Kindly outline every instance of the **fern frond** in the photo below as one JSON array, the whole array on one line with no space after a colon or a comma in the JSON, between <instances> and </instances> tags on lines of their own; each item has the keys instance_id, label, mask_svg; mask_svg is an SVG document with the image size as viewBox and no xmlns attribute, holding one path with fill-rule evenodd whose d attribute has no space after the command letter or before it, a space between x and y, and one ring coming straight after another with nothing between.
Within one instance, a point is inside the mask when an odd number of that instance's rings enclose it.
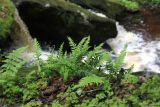
<instances>
[{"instance_id":1,"label":"fern frond","mask_svg":"<svg viewBox=\"0 0 160 107\"><path fill-rule=\"evenodd\" d=\"M100 77L95 75L89 75L91 76L87 76L83 78L79 81L78 85L76 85L75 84L74 89L79 88L83 88L90 85L97 84L95 85L100 85L104 83L104 77Z\"/></svg>"},{"instance_id":2,"label":"fern frond","mask_svg":"<svg viewBox=\"0 0 160 107\"><path fill-rule=\"evenodd\" d=\"M127 44L122 51L121 51L119 55L116 59L114 63L114 65L115 71L119 71L121 68L123 64L125 56L126 56L126 52Z\"/></svg>"},{"instance_id":3,"label":"fern frond","mask_svg":"<svg viewBox=\"0 0 160 107\"><path fill-rule=\"evenodd\" d=\"M41 47L38 41L36 40L38 39L34 39L33 46L33 48L34 58L35 56L36 60L40 60L40 57L42 52Z\"/></svg>"},{"instance_id":4,"label":"fern frond","mask_svg":"<svg viewBox=\"0 0 160 107\"><path fill-rule=\"evenodd\" d=\"M72 47L71 53L70 57L71 56L73 61L75 61L75 63L82 60L82 57L86 55L88 51L89 47L90 49L89 44L90 38L88 37L84 38L83 38L78 45L74 45L74 47Z\"/></svg>"},{"instance_id":5,"label":"fern frond","mask_svg":"<svg viewBox=\"0 0 160 107\"><path fill-rule=\"evenodd\" d=\"M7 58L3 61L4 63L1 67L3 72L7 72L5 71L9 72L11 71L12 72L18 72L18 71L25 63L25 61L21 58L21 54L26 50L26 47L24 47L14 50L10 53L9 54L9 55L4 58Z\"/></svg>"},{"instance_id":6,"label":"fern frond","mask_svg":"<svg viewBox=\"0 0 160 107\"><path fill-rule=\"evenodd\" d=\"M63 55L63 48L64 44L63 42L60 46L59 50L58 51L58 57L62 57Z\"/></svg>"},{"instance_id":7,"label":"fern frond","mask_svg":"<svg viewBox=\"0 0 160 107\"><path fill-rule=\"evenodd\" d=\"M69 37L68 38L69 44L71 48L71 50L74 50L76 46L75 42Z\"/></svg>"}]
</instances>

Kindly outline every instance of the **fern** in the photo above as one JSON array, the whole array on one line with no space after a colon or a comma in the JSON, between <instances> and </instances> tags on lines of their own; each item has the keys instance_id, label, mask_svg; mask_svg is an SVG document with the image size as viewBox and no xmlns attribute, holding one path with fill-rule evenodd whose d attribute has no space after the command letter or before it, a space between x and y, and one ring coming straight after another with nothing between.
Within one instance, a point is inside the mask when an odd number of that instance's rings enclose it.
<instances>
[{"instance_id":1,"label":"fern","mask_svg":"<svg viewBox=\"0 0 160 107\"><path fill-rule=\"evenodd\" d=\"M3 62L5 63L1 66L2 70L1 72L12 72L12 74L13 74L17 73L20 68L25 64L25 61L21 58L21 54L26 50L26 47L24 47L14 50L10 53L9 54L9 55L4 58L6 58Z\"/></svg>"},{"instance_id":2,"label":"fern","mask_svg":"<svg viewBox=\"0 0 160 107\"><path fill-rule=\"evenodd\" d=\"M80 41L78 45L75 44L71 38L68 38L71 49L71 52L70 57L72 57L72 60L76 62L80 61L81 59L82 61L82 57L86 55L88 51L89 47L89 43L90 39L91 38L87 37L85 38L84 38Z\"/></svg>"},{"instance_id":3,"label":"fern","mask_svg":"<svg viewBox=\"0 0 160 107\"><path fill-rule=\"evenodd\" d=\"M71 47L71 52L69 55L67 52L63 53L63 43L60 47L58 53L57 59L52 59L52 60L51 62L51 58L45 66L47 68L51 70L55 70L59 71L60 75L62 75L66 81L71 75L82 75L78 72L83 70L79 68L82 64L85 65L82 63L82 59L87 53L89 48L88 43L89 45L89 41L90 39L88 37L81 40L79 44L74 43L74 41L70 38L68 36L69 43Z\"/></svg>"},{"instance_id":4,"label":"fern","mask_svg":"<svg viewBox=\"0 0 160 107\"><path fill-rule=\"evenodd\" d=\"M106 52L101 50L101 48L103 44L98 45L100 46L95 47L93 51L88 51L90 47L89 48L89 44L90 38L88 37L82 39L79 44L76 44L72 39L68 37L69 43L71 47L71 53L68 54L67 52L64 53L62 52L63 48L63 44L61 45L59 49L57 58L50 59L45 66L46 69L55 70L59 72L61 76L63 76L66 81L68 77L76 75L77 76L82 77L87 76L93 73L94 74L102 73L103 72L98 72L97 67L100 67L102 63L106 60L107 60L108 57L105 56L110 56ZM85 55L86 57L86 62L82 61L84 57Z\"/></svg>"},{"instance_id":5,"label":"fern","mask_svg":"<svg viewBox=\"0 0 160 107\"><path fill-rule=\"evenodd\" d=\"M34 39L33 46L33 51L35 59L36 64L38 68L38 73L36 74L40 73L41 69L40 62L41 61L40 57L42 52L39 42L38 43L37 39Z\"/></svg>"},{"instance_id":6,"label":"fern","mask_svg":"<svg viewBox=\"0 0 160 107\"><path fill-rule=\"evenodd\" d=\"M95 75L89 75L91 76L87 76L83 78L79 81L79 84L74 86L74 89L79 88L83 88L87 86L95 84L98 85L104 84L104 79L105 81L104 77L100 77Z\"/></svg>"},{"instance_id":7,"label":"fern","mask_svg":"<svg viewBox=\"0 0 160 107\"><path fill-rule=\"evenodd\" d=\"M21 93L22 91L17 84L21 82L22 81L18 81L19 77L17 76L20 69L22 68L26 61L25 61L21 58L21 54L26 50L26 47L24 47L14 50L6 56L5 55L5 60L3 60L4 64L1 66L0 79L0 92L1 90L0 97L1 100L1 96L6 96L5 102L11 104L9 103L13 103L11 102L17 99L12 97L18 94L16 93Z\"/></svg>"},{"instance_id":8,"label":"fern","mask_svg":"<svg viewBox=\"0 0 160 107\"><path fill-rule=\"evenodd\" d=\"M36 38L35 40L34 38L33 45L33 50L34 56L36 60L40 60L40 58L42 51L39 43Z\"/></svg>"},{"instance_id":9,"label":"fern","mask_svg":"<svg viewBox=\"0 0 160 107\"><path fill-rule=\"evenodd\" d=\"M126 56L126 50L127 46L125 46L124 49L123 49L115 60L112 60L111 56L110 59L109 57L106 63L106 67L105 67L108 72L109 73L111 78L117 78L120 74L121 76L121 69L123 65L125 56Z\"/></svg>"},{"instance_id":10,"label":"fern","mask_svg":"<svg viewBox=\"0 0 160 107\"><path fill-rule=\"evenodd\" d=\"M121 51L119 55L116 59L114 65L115 71L119 71L121 68L124 62L124 59L126 55L126 50L127 46L126 45L122 51Z\"/></svg>"}]
</instances>

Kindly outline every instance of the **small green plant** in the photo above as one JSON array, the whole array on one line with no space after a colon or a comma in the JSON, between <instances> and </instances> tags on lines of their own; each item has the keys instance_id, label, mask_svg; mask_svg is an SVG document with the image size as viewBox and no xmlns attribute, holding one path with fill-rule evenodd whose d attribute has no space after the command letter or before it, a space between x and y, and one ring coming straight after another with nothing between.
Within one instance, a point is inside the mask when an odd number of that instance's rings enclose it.
<instances>
[{"instance_id":1,"label":"small green plant","mask_svg":"<svg viewBox=\"0 0 160 107\"><path fill-rule=\"evenodd\" d=\"M96 76L97 75L89 75L91 76L87 76L83 78L79 81L79 84L74 86L74 88L82 88L86 87L90 85L93 85L94 84L98 86L99 85L100 85L104 84L105 80L105 78Z\"/></svg>"},{"instance_id":2,"label":"small green plant","mask_svg":"<svg viewBox=\"0 0 160 107\"><path fill-rule=\"evenodd\" d=\"M60 101L56 101L56 100L52 102L52 107L62 107L62 105L58 102Z\"/></svg>"},{"instance_id":3,"label":"small green plant","mask_svg":"<svg viewBox=\"0 0 160 107\"><path fill-rule=\"evenodd\" d=\"M71 38L68 38L70 46L71 46L71 53L68 54L67 52L64 53L62 52L63 48L63 43L61 46L58 52L57 58L53 58L53 60L50 59L49 63L46 64L46 67L51 70L55 70L59 71L60 75L62 75L65 81L66 80L68 79L68 77L75 76L83 77L83 76L91 74L98 70L94 67L97 66L93 63L91 63L95 65L90 65L89 64L94 58L98 58L95 56L97 56L101 53L96 52L99 48L100 50L100 46L95 49L94 51L90 52L89 51L89 42L90 38L88 37L82 39L79 44L75 44ZM87 61L84 62L82 61L85 56L87 57ZM101 58L94 60L98 62L95 62L97 65L99 62L97 61Z\"/></svg>"},{"instance_id":4,"label":"small green plant","mask_svg":"<svg viewBox=\"0 0 160 107\"><path fill-rule=\"evenodd\" d=\"M156 76L153 76L150 78L144 83L142 85L140 88L140 90L142 94L146 94L148 100L152 100L152 101L156 102L160 101L160 95L159 97L160 90L160 86L159 88L160 83L160 79L159 76L155 75Z\"/></svg>"},{"instance_id":5,"label":"small green plant","mask_svg":"<svg viewBox=\"0 0 160 107\"><path fill-rule=\"evenodd\" d=\"M128 10L135 11L139 10L139 4L137 2L129 0L121 0L121 2L120 3L125 6Z\"/></svg>"},{"instance_id":6,"label":"small green plant","mask_svg":"<svg viewBox=\"0 0 160 107\"><path fill-rule=\"evenodd\" d=\"M38 73L37 74L41 72L41 68L40 65L41 61L40 57L42 52L39 42L38 43L37 39L34 39L33 44L33 50L35 61L36 66L37 64L38 69Z\"/></svg>"},{"instance_id":7,"label":"small green plant","mask_svg":"<svg viewBox=\"0 0 160 107\"><path fill-rule=\"evenodd\" d=\"M128 73L124 75L124 79L122 79L122 84L136 84L139 80L140 79L136 76L129 73Z\"/></svg>"},{"instance_id":8,"label":"small green plant","mask_svg":"<svg viewBox=\"0 0 160 107\"><path fill-rule=\"evenodd\" d=\"M37 107L41 106L42 102L38 101L31 101L26 104L21 106L22 107L36 107L39 106ZM55 107L57 107L56 105Z\"/></svg>"},{"instance_id":9,"label":"small green plant","mask_svg":"<svg viewBox=\"0 0 160 107\"><path fill-rule=\"evenodd\" d=\"M39 76L37 76L37 74L36 69L31 71L27 70L27 71L23 69L26 69L24 65L26 64L26 62L22 57L23 52L26 50L26 47L24 47L14 50L6 56L5 55L5 59L1 61L4 63L0 68L1 69L0 74L0 92L1 90L0 96L0 100L4 102L1 104L10 104L14 103L18 100L21 100L21 102L25 102L25 101L29 100L35 96L38 95L38 90L37 92L38 86L39 85L37 85L40 80ZM30 69L29 67L28 69Z\"/></svg>"}]
</instances>

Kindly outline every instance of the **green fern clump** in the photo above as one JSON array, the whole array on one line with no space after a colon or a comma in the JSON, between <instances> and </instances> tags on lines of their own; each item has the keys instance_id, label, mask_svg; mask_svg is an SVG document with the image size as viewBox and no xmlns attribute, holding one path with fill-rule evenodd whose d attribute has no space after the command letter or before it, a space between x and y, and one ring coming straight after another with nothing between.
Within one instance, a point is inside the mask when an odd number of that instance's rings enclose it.
<instances>
[{"instance_id":1,"label":"green fern clump","mask_svg":"<svg viewBox=\"0 0 160 107\"><path fill-rule=\"evenodd\" d=\"M123 62L126 54L126 46L121 52L118 57L114 61L111 57L112 52L107 52L102 49L103 44L96 46L91 51L89 45L90 37L83 38L77 45L71 38L68 38L71 48L71 52L63 52L63 43L60 47L56 56L52 54L49 56L47 61L44 61L40 58L41 54L41 49L40 45L35 38L33 45L34 52L33 50L35 60L33 65L25 66L25 61L21 58L21 54L25 51L26 48L17 49L7 55L3 61L2 59L3 64L0 68L1 69L0 76L0 91L3 93L0 93L0 101L2 105L9 104L7 105L18 103L24 107L35 106L48 106L46 105L59 107L66 106L66 107L73 106L78 107L99 105L102 107L114 105L115 106L121 105L122 107L130 101L137 104L139 100L138 97L135 93L141 94L141 92L135 91L132 95L131 90L125 88L130 86L130 84L134 86L140 86L138 85L134 85L138 83L139 79L129 73L130 70L126 70L122 71ZM56 99L51 103L45 101L47 97L53 98L53 93ZM50 96L45 96L45 91L53 91ZM122 95L122 99L119 99L119 95L121 90L127 95ZM133 96L127 98L128 93ZM51 90L53 86L56 90ZM137 98L138 100L133 100L133 98ZM144 101L142 105L146 104ZM109 73L104 73L107 71Z\"/></svg>"},{"instance_id":2,"label":"green fern clump","mask_svg":"<svg viewBox=\"0 0 160 107\"><path fill-rule=\"evenodd\" d=\"M22 66L23 64L24 66L25 62L21 57L21 55L26 49L26 47L22 47L24 48L20 48L16 50L12 50L14 51L8 54L10 55L6 56L6 58L3 62L5 63L0 67L2 68L1 72L6 73L7 72L11 72L13 74L17 73L18 71Z\"/></svg>"},{"instance_id":3,"label":"green fern clump","mask_svg":"<svg viewBox=\"0 0 160 107\"><path fill-rule=\"evenodd\" d=\"M104 77L105 73L101 71L106 70L108 70L110 74L118 74L122 66L125 55L125 51L123 50L117 59L113 62L110 56L110 54L112 53L103 51L102 48L103 44L101 44L93 49L92 51L89 51L90 48L89 43L90 39L91 38L87 37L81 40L79 44L74 43L74 41L70 38L68 38L70 46L71 46L71 52L69 53L65 52L65 53L62 52L63 48L63 46L62 44L58 52L57 58L50 59L48 63L44 66L47 68L51 70L55 70L59 72L64 78L66 80L71 76L77 76L82 77L93 74L99 75L103 75ZM103 69L101 69L101 66L105 63L103 62L107 62L106 65L107 66ZM100 69L97 69L98 68Z\"/></svg>"},{"instance_id":4,"label":"green fern clump","mask_svg":"<svg viewBox=\"0 0 160 107\"><path fill-rule=\"evenodd\" d=\"M26 47L24 47L14 50L7 55L3 61L2 59L3 64L0 68L0 100L3 106L4 105L6 104L9 105L13 103L17 103L15 102L21 100L21 102L24 101L26 101L30 99L34 96L38 95L38 85L37 85L41 78L40 77L42 76L37 76L37 70L31 70L31 68L30 67L26 68L25 64L27 63L22 57L23 52L26 50Z\"/></svg>"},{"instance_id":5,"label":"green fern clump","mask_svg":"<svg viewBox=\"0 0 160 107\"><path fill-rule=\"evenodd\" d=\"M22 90L18 87L17 83L16 83L18 79L17 75L20 68L22 68L22 67L25 63L25 61L24 60L20 58L22 53L25 51L26 47L24 47L13 51L6 56L5 58L7 58L2 62L5 63L1 66L0 77L0 85L1 89L0 87L1 94L0 92L0 97L4 95L10 99L7 101L10 103L13 101L9 98L12 98L15 95L20 92L22 92Z\"/></svg>"},{"instance_id":6,"label":"green fern clump","mask_svg":"<svg viewBox=\"0 0 160 107\"><path fill-rule=\"evenodd\" d=\"M82 40L78 45L74 43L72 39L71 38L67 38L69 39L69 43L71 47L71 53L67 53L67 52L64 53L62 52L63 48L63 43L61 46L58 52L57 58L53 58L53 60L50 59L49 63L47 63L45 67L49 68L47 69L55 70L59 71L59 72L64 78L66 81L71 75L75 75L82 76L84 73L84 76L87 72L88 74L89 69L86 69L84 66L86 65L82 62L82 58L86 55L87 55L89 47L89 38L86 38L82 39Z\"/></svg>"}]
</instances>

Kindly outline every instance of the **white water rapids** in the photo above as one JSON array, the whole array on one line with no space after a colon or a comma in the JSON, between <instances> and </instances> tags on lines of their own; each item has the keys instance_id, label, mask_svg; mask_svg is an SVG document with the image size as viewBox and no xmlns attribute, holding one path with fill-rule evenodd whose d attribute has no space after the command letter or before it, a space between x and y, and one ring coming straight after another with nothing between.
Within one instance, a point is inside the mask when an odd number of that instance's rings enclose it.
<instances>
[{"instance_id":1,"label":"white water rapids","mask_svg":"<svg viewBox=\"0 0 160 107\"><path fill-rule=\"evenodd\" d=\"M107 42L111 47L114 50L115 54L119 54L120 52L124 47L124 45L128 44L127 45L127 54L124 63L125 63L124 68L128 68L134 65L134 66L133 72L144 71L148 71L160 73L160 57L159 59L160 53L160 41L146 41L143 39L143 35L139 33L130 32L126 30L123 26L119 25L119 23L116 23L117 27L118 33L117 37L112 39L107 40Z\"/></svg>"}]
</instances>

